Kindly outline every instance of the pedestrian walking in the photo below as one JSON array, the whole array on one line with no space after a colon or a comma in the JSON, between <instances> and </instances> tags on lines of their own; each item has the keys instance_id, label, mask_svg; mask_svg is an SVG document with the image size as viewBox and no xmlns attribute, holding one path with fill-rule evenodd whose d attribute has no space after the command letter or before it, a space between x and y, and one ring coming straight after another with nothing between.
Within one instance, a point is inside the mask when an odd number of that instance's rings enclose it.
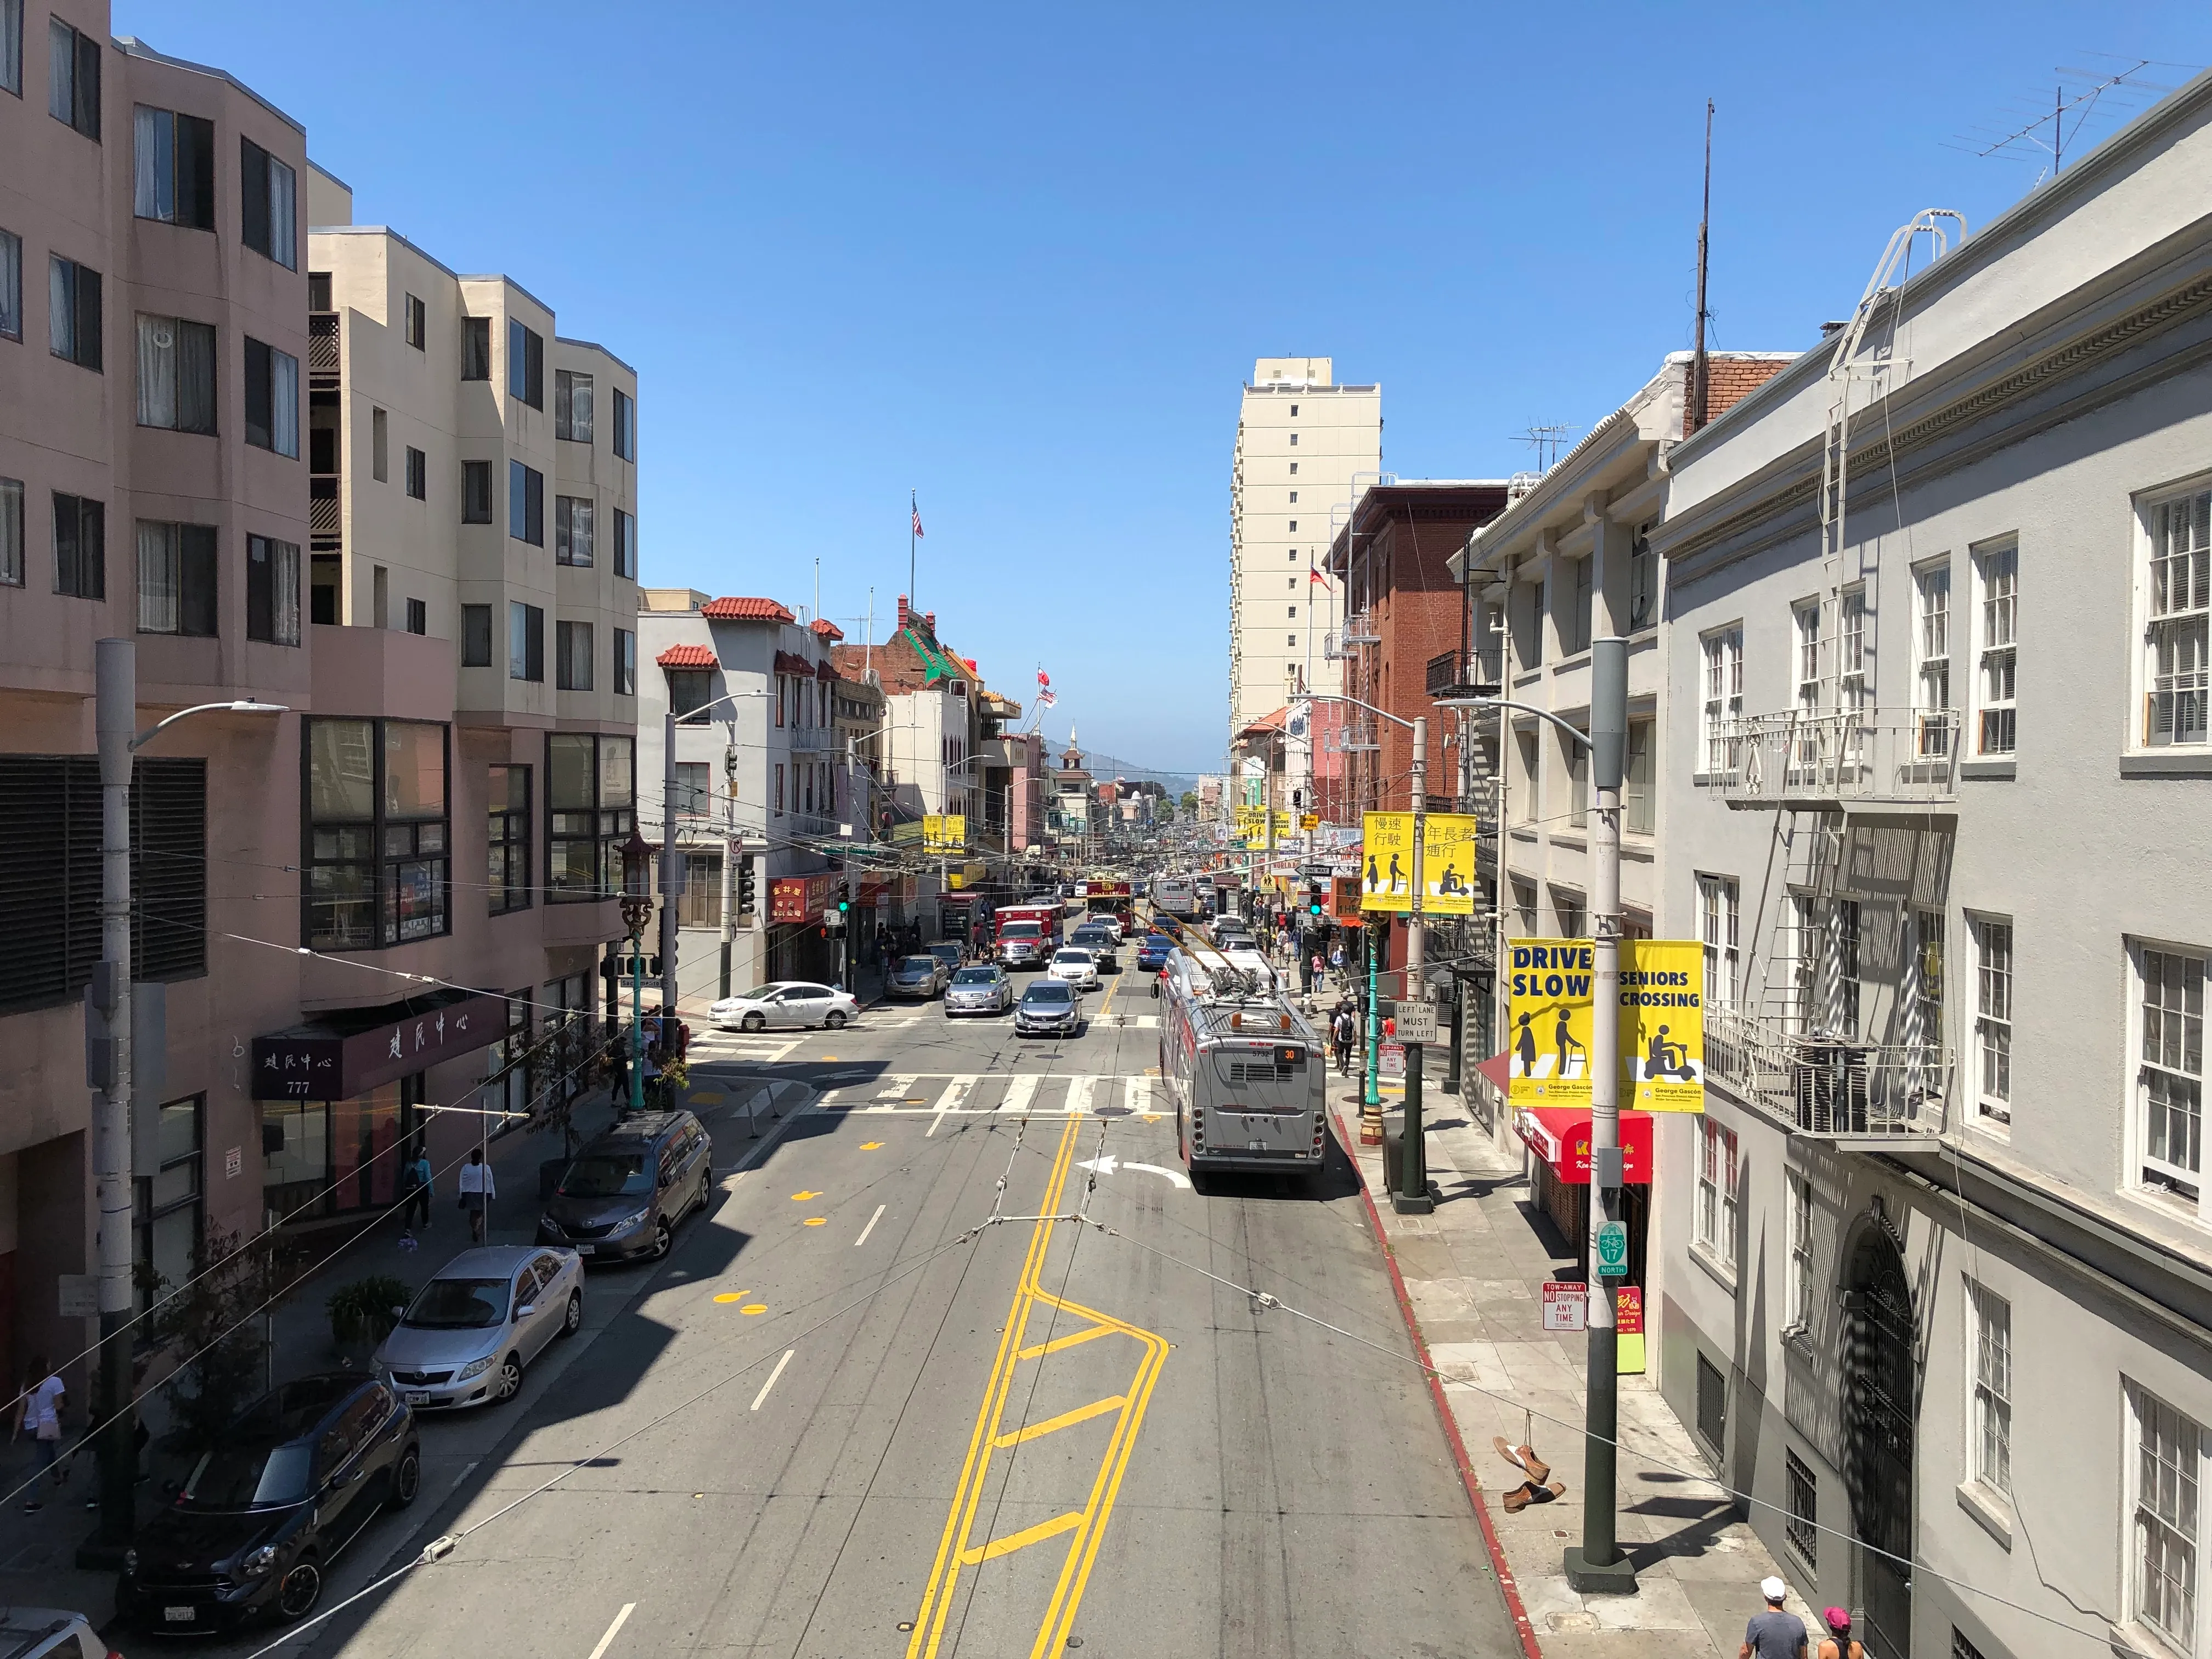
<instances>
[{"instance_id":1,"label":"pedestrian walking","mask_svg":"<svg viewBox=\"0 0 2212 1659\"><path fill-rule=\"evenodd\" d=\"M1312 988L1316 989L1325 989L1325 963L1319 951L1316 950L1311 955L1310 962L1310 978Z\"/></svg>"},{"instance_id":2,"label":"pedestrian walking","mask_svg":"<svg viewBox=\"0 0 2212 1659\"><path fill-rule=\"evenodd\" d=\"M1350 1058L1356 1035L1356 1023L1349 1008L1340 1004L1332 1023L1332 1039L1340 1074L1348 1076Z\"/></svg>"},{"instance_id":3,"label":"pedestrian walking","mask_svg":"<svg viewBox=\"0 0 2212 1659\"><path fill-rule=\"evenodd\" d=\"M1804 1659L1808 1646L1805 1627L1801 1619L1783 1610L1788 1586L1779 1577L1769 1576L1761 1582L1760 1589L1767 1606L1750 1619L1738 1659Z\"/></svg>"},{"instance_id":4,"label":"pedestrian walking","mask_svg":"<svg viewBox=\"0 0 2212 1659\"><path fill-rule=\"evenodd\" d=\"M430 1203L434 1194L433 1170L426 1152L418 1140L412 1159L403 1167L403 1180L406 1194L402 1227L410 1228L418 1224L427 1231L430 1219Z\"/></svg>"},{"instance_id":5,"label":"pedestrian walking","mask_svg":"<svg viewBox=\"0 0 2212 1659\"><path fill-rule=\"evenodd\" d=\"M1332 974L1340 981L1342 977L1345 965L1345 952L1343 945L1340 940L1332 945L1329 956L1329 964Z\"/></svg>"},{"instance_id":6,"label":"pedestrian walking","mask_svg":"<svg viewBox=\"0 0 2212 1659\"><path fill-rule=\"evenodd\" d=\"M1845 1608L1831 1607L1824 1610L1823 1617L1830 1632L1820 1644L1817 1659L1865 1659L1863 1644L1851 1637L1851 1616Z\"/></svg>"},{"instance_id":7,"label":"pedestrian walking","mask_svg":"<svg viewBox=\"0 0 2212 1659\"><path fill-rule=\"evenodd\" d=\"M33 1355L26 1376L25 1391L18 1400L19 1410L10 1439L27 1431L38 1449L39 1472L27 1487L23 1513L36 1513L43 1508L39 1489L43 1480L58 1488L64 1475L56 1467L62 1437L61 1420L65 1404L65 1386L58 1376L50 1372L45 1355Z\"/></svg>"},{"instance_id":8,"label":"pedestrian walking","mask_svg":"<svg viewBox=\"0 0 2212 1659\"><path fill-rule=\"evenodd\" d=\"M488 1230L489 1206L496 1196L495 1175L490 1165L485 1161L482 1146L472 1148L468 1160L459 1171L459 1208L469 1214L471 1242L479 1244L484 1243Z\"/></svg>"}]
</instances>

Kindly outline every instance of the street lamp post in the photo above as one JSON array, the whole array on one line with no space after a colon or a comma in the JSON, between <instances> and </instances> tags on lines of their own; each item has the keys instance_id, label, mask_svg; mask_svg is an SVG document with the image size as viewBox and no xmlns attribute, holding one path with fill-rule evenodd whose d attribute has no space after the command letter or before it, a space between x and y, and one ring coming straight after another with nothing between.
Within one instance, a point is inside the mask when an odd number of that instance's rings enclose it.
<instances>
[{"instance_id":1,"label":"street lamp post","mask_svg":"<svg viewBox=\"0 0 2212 1659\"><path fill-rule=\"evenodd\" d=\"M76 1558L81 1566L116 1566L135 1529L136 1421L131 1391L131 1346L126 1335L134 1299L131 1001L132 917L131 812L133 755L161 732L189 716L208 712L285 714L288 707L243 699L197 705L178 711L143 732L137 732L135 641L111 637L95 644L95 728L102 802L101 951L88 992L86 1034L93 1159L97 1212L97 1310L101 1328L95 1397L103 1431L98 1451L100 1522Z\"/></svg>"},{"instance_id":2,"label":"street lamp post","mask_svg":"<svg viewBox=\"0 0 2212 1659\"><path fill-rule=\"evenodd\" d=\"M1617 1535L1618 1331L1613 1285L1600 1272L1600 1240L1607 1224L1620 1220L1624 1168L1620 1138L1620 958L1621 937L1620 819L1627 725L1626 640L1608 635L1592 641L1590 729L1586 735L1552 712L1499 697L1466 698L1468 706L1508 709L1544 719L1590 751L1596 818L1593 859L1590 1199L1588 1230L1587 1364L1583 1541L1565 1552L1565 1577L1577 1593L1628 1594L1638 1589L1632 1565L1620 1547Z\"/></svg>"},{"instance_id":3,"label":"street lamp post","mask_svg":"<svg viewBox=\"0 0 2212 1659\"><path fill-rule=\"evenodd\" d=\"M634 1113L643 1110L641 1015L643 969L641 936L653 909L653 901L645 889L653 851L634 825L631 835L622 848L623 865L623 890L620 896L620 913L630 943L633 969L633 1006L629 1048L629 1109ZM673 1018L672 1009L664 1009L663 1022ZM669 913L664 892L663 918Z\"/></svg>"},{"instance_id":4,"label":"street lamp post","mask_svg":"<svg viewBox=\"0 0 2212 1659\"><path fill-rule=\"evenodd\" d=\"M678 781L676 739L678 725L721 704L746 697L768 697L766 690L744 690L722 694L679 715L672 703L664 714L664 738L660 884L661 897L659 938L661 958L660 990L664 1021L674 1021L678 1012L678 951L680 919L672 900L681 886L682 854L678 842L677 820ZM723 914L720 973L720 995L732 994L730 980L733 927L730 912L732 836L726 840L724 851ZM729 789L728 774L733 768L735 727L726 762L726 792Z\"/></svg>"}]
</instances>

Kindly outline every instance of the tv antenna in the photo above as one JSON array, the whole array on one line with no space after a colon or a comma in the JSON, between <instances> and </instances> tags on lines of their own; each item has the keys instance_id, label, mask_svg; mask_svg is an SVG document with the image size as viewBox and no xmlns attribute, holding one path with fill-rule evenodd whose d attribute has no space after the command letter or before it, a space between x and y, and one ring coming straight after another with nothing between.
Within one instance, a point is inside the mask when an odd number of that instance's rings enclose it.
<instances>
[{"instance_id":1,"label":"tv antenna","mask_svg":"<svg viewBox=\"0 0 2212 1659\"><path fill-rule=\"evenodd\" d=\"M1537 465L1535 469L1540 474L1548 472L1566 447L1568 436L1583 429L1568 424L1530 425L1516 436L1518 441L1528 445L1534 453Z\"/></svg>"},{"instance_id":2,"label":"tv antenna","mask_svg":"<svg viewBox=\"0 0 2212 1659\"><path fill-rule=\"evenodd\" d=\"M1982 157L1998 155L2021 160L2047 159L2047 172L2053 176L2062 170L2066 153L2078 147L2089 124L2102 110L2133 113L2176 88L2143 78L2141 71L2150 69L2189 69L2192 66L2091 53L2089 57L2110 58L2102 67L2059 66L2048 104L2016 101L2007 112L2025 118L2009 131L1980 126L1954 137L1946 146Z\"/></svg>"}]
</instances>

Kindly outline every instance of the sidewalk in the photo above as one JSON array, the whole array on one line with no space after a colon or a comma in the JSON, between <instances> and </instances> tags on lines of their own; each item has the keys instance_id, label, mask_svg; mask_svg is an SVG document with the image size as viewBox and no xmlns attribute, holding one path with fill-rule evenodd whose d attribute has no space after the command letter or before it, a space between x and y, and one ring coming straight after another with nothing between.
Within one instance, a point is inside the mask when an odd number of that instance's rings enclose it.
<instances>
[{"instance_id":1,"label":"sidewalk","mask_svg":"<svg viewBox=\"0 0 2212 1659\"><path fill-rule=\"evenodd\" d=\"M1430 1217L1395 1214L1383 1194L1380 1148L1358 1146L1357 1089L1332 1085L1339 1139L1355 1158L1370 1199L1367 1211L1402 1282L1401 1310L1443 1379L1440 1392L1464 1449L1503 1586L1516 1595L1535 1651L1559 1659L1735 1659L1749 1616L1763 1608L1759 1581L1783 1572L1717 1486L1676 1471L1705 1471L1710 1465L1646 1374L1620 1378L1617 1534L1637 1571L1639 1589L1634 1596L1580 1595L1566 1584L1562 1553L1583 1536L1582 1452L1585 1338L1541 1329L1540 1284L1577 1272L1575 1253L1530 1205L1520 1164L1488 1148L1455 1096L1427 1096L1429 1176L1439 1201ZM1493 1436L1517 1444L1528 1437L1567 1490L1561 1499L1507 1515L1500 1500L1520 1477L1492 1448ZM1793 1588L1786 1607L1807 1622L1809 1642L1824 1633L1820 1620Z\"/></svg>"}]
</instances>

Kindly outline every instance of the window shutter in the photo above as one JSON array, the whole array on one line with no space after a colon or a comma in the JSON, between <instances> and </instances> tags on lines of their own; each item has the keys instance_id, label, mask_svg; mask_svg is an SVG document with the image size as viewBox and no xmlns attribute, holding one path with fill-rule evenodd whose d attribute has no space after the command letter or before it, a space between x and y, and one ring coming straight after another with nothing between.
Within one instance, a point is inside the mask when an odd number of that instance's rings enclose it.
<instances>
[{"instance_id":1,"label":"window shutter","mask_svg":"<svg viewBox=\"0 0 2212 1659\"><path fill-rule=\"evenodd\" d=\"M201 757L140 757L134 763L132 799L132 878L135 915L132 979L173 980L198 976L206 972L206 762ZM98 837L95 828L90 856L95 895L98 888ZM94 797L97 799L97 762L91 761Z\"/></svg>"}]
</instances>

